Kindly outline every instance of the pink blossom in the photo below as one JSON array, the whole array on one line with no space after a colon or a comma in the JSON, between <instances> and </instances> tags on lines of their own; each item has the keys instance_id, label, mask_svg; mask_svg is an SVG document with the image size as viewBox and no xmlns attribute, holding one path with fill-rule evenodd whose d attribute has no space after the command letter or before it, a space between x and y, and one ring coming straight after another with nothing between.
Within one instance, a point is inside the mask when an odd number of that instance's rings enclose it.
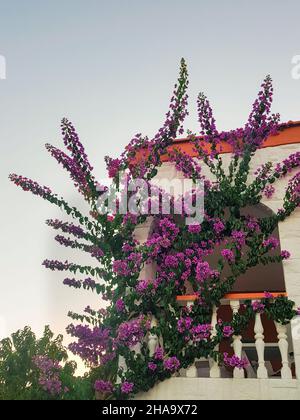
<instances>
[{"instance_id":1,"label":"pink blossom","mask_svg":"<svg viewBox=\"0 0 300 420\"><path fill-rule=\"evenodd\" d=\"M164 351L162 347L157 347L154 353L154 359L158 360L162 360L164 356Z\"/></svg>"},{"instance_id":2,"label":"pink blossom","mask_svg":"<svg viewBox=\"0 0 300 420\"><path fill-rule=\"evenodd\" d=\"M164 361L164 365L165 369L173 372L174 371L178 370L180 366L180 363L178 359L174 356L169 358Z\"/></svg>"},{"instance_id":3,"label":"pink blossom","mask_svg":"<svg viewBox=\"0 0 300 420\"><path fill-rule=\"evenodd\" d=\"M121 385L121 390L123 394L129 394L133 391L134 385L133 383L125 381Z\"/></svg>"},{"instance_id":4,"label":"pink blossom","mask_svg":"<svg viewBox=\"0 0 300 420\"><path fill-rule=\"evenodd\" d=\"M253 301L251 305L254 312L261 313L263 313L265 308L265 305L263 304L259 301Z\"/></svg>"},{"instance_id":5,"label":"pink blossom","mask_svg":"<svg viewBox=\"0 0 300 420\"><path fill-rule=\"evenodd\" d=\"M157 368L157 367L156 363L153 362L149 362L148 365L148 369L154 372Z\"/></svg>"},{"instance_id":6,"label":"pink blossom","mask_svg":"<svg viewBox=\"0 0 300 420\"><path fill-rule=\"evenodd\" d=\"M111 382L109 381L100 380L96 380L95 384L94 385L95 390L102 393L112 393L113 391L113 386Z\"/></svg>"}]
</instances>

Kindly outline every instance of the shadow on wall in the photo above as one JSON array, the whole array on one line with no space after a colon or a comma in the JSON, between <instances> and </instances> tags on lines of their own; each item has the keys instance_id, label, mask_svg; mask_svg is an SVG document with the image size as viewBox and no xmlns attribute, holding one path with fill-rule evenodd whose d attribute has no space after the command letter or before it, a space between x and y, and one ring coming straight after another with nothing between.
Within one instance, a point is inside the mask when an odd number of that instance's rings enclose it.
<instances>
[{"instance_id":1,"label":"shadow on wall","mask_svg":"<svg viewBox=\"0 0 300 420\"><path fill-rule=\"evenodd\" d=\"M282 262L278 263L271 263L267 265L260 264L247 270L247 272L238 278L231 292L245 293L262 292L268 291L271 292L284 292L286 291L283 266ZM265 218L274 216L274 212L264 204L258 204L257 206L245 207L241 213L245 216L249 216L252 218ZM217 245L215 248L215 252L210 256L207 259L211 266L216 266L219 258L222 247ZM278 226L271 235L280 241L279 231ZM224 279L229 275L230 271L229 266L225 267L222 276ZM278 255L281 251L280 245L275 251L271 251L268 255ZM193 294L192 289L187 285L187 294Z\"/></svg>"}]
</instances>

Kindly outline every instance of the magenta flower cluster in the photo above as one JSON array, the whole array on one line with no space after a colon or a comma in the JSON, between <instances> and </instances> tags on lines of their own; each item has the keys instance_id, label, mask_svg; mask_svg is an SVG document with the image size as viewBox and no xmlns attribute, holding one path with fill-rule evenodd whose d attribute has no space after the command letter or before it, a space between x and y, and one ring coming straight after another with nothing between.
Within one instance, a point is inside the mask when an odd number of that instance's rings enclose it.
<instances>
[{"instance_id":1,"label":"magenta flower cluster","mask_svg":"<svg viewBox=\"0 0 300 420\"><path fill-rule=\"evenodd\" d=\"M50 395L55 396L68 392L68 388L64 388L60 377L61 369L62 369L60 364L57 360L53 360L47 356L35 356L33 359L34 364L38 368L39 372L39 383L43 390L50 394Z\"/></svg>"},{"instance_id":2,"label":"magenta flower cluster","mask_svg":"<svg viewBox=\"0 0 300 420\"><path fill-rule=\"evenodd\" d=\"M269 250L273 250L280 246L280 242L277 238L273 237L271 237L263 241L262 246L269 249Z\"/></svg>"},{"instance_id":3,"label":"magenta flower cluster","mask_svg":"<svg viewBox=\"0 0 300 420\"><path fill-rule=\"evenodd\" d=\"M113 387L112 383L109 381L100 380L96 380L94 387L97 392L103 393L107 393L111 394L112 393L114 388Z\"/></svg>"},{"instance_id":4,"label":"magenta flower cluster","mask_svg":"<svg viewBox=\"0 0 300 420\"><path fill-rule=\"evenodd\" d=\"M253 302L252 303L252 307L253 311L259 313L263 313L265 309L265 305L259 301L255 301Z\"/></svg>"},{"instance_id":5,"label":"magenta flower cluster","mask_svg":"<svg viewBox=\"0 0 300 420\"><path fill-rule=\"evenodd\" d=\"M78 238L84 238L86 234L84 230L78 225L72 224L74 223L64 222L63 221L56 219L48 219L46 222L47 225L50 226L56 230L62 230L62 232L71 234Z\"/></svg>"},{"instance_id":6,"label":"magenta flower cluster","mask_svg":"<svg viewBox=\"0 0 300 420\"><path fill-rule=\"evenodd\" d=\"M125 310L125 304L123 300L123 298L122 300L121 298L117 300L115 306L116 306L116 310L119 312L124 312Z\"/></svg>"},{"instance_id":7,"label":"magenta flower cluster","mask_svg":"<svg viewBox=\"0 0 300 420\"><path fill-rule=\"evenodd\" d=\"M170 371L173 372L174 372L180 368L180 363L176 356L172 356L174 357L170 357L166 359L165 359L163 364L165 369Z\"/></svg>"},{"instance_id":8,"label":"magenta flower cluster","mask_svg":"<svg viewBox=\"0 0 300 420\"><path fill-rule=\"evenodd\" d=\"M247 359L242 358L242 359L234 355L231 357L230 357L227 352L223 353L224 361L225 365L226 365L233 368L244 369L248 367L249 365L249 363Z\"/></svg>"},{"instance_id":9,"label":"magenta flower cluster","mask_svg":"<svg viewBox=\"0 0 300 420\"><path fill-rule=\"evenodd\" d=\"M70 287L75 287L73 288L79 289L82 287L85 289L89 289L94 290L96 286L96 282L92 279L91 278L87 278L83 280L77 280L74 278L65 278L63 282L63 284Z\"/></svg>"},{"instance_id":10,"label":"magenta flower cluster","mask_svg":"<svg viewBox=\"0 0 300 420\"><path fill-rule=\"evenodd\" d=\"M149 362L148 365L148 369L152 371L153 372L157 370L157 364L153 362Z\"/></svg>"},{"instance_id":11,"label":"magenta flower cluster","mask_svg":"<svg viewBox=\"0 0 300 420\"><path fill-rule=\"evenodd\" d=\"M230 326L224 326L223 329L222 334L223 332L223 337L228 338L230 338L234 333L234 329Z\"/></svg>"},{"instance_id":12,"label":"magenta flower cluster","mask_svg":"<svg viewBox=\"0 0 300 420\"><path fill-rule=\"evenodd\" d=\"M9 178L16 186L20 186L24 191L30 191L35 195L39 196L45 199L47 199L52 193L51 189L45 186L41 186L36 182L28 178L20 176L15 174L10 174Z\"/></svg>"},{"instance_id":13,"label":"magenta flower cluster","mask_svg":"<svg viewBox=\"0 0 300 420\"><path fill-rule=\"evenodd\" d=\"M129 394L133 392L134 387L134 383L133 383L126 381L121 384L121 392L124 394Z\"/></svg>"},{"instance_id":14,"label":"magenta flower cluster","mask_svg":"<svg viewBox=\"0 0 300 420\"><path fill-rule=\"evenodd\" d=\"M42 264L43 265L47 268L53 271L57 270L60 271L64 271L69 270L69 269L71 265L68 261L63 262L56 260L50 260L46 259Z\"/></svg>"},{"instance_id":15,"label":"magenta flower cluster","mask_svg":"<svg viewBox=\"0 0 300 420\"><path fill-rule=\"evenodd\" d=\"M150 328L150 321L143 314L137 318L129 321L124 322L120 324L117 331L116 344L125 345L129 347L132 347L139 343L144 337L146 333Z\"/></svg>"},{"instance_id":16,"label":"magenta flower cluster","mask_svg":"<svg viewBox=\"0 0 300 420\"><path fill-rule=\"evenodd\" d=\"M229 249L223 249L221 252L222 257L227 261L230 263L234 263L235 259L235 257L233 251Z\"/></svg>"},{"instance_id":17,"label":"magenta flower cluster","mask_svg":"<svg viewBox=\"0 0 300 420\"><path fill-rule=\"evenodd\" d=\"M97 365L101 362L104 363L104 356L106 361L114 359L115 355L113 351L109 350L112 348L111 337L111 333L110 329L102 327L95 327L91 328L86 325L76 325L76 327L72 324L67 327L67 331L71 336L76 338L78 340L69 345L69 350L75 354L80 356L83 360L93 365ZM107 355L109 356L107 359Z\"/></svg>"}]
</instances>

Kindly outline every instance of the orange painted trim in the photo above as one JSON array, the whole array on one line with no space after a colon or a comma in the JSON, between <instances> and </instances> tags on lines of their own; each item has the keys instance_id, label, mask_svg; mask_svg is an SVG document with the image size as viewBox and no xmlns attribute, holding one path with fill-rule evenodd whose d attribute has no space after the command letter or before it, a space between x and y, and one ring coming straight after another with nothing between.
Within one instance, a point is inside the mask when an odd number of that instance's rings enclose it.
<instances>
[{"instance_id":1,"label":"orange painted trim","mask_svg":"<svg viewBox=\"0 0 300 420\"><path fill-rule=\"evenodd\" d=\"M177 301L192 301L196 300L197 296L195 295L179 295L181 296L177 296Z\"/></svg>"},{"instance_id":2,"label":"orange painted trim","mask_svg":"<svg viewBox=\"0 0 300 420\"><path fill-rule=\"evenodd\" d=\"M256 299L261 299L265 297L264 293L260 292L254 292L252 293L230 293L225 295L223 299L232 300L244 300L251 299L249 300ZM177 301L185 302L188 301L193 301L197 299L197 295L180 295L182 296L177 296ZM272 292L273 297L276 298L282 296L287 297L287 293L285 292Z\"/></svg>"},{"instance_id":3,"label":"orange painted trim","mask_svg":"<svg viewBox=\"0 0 300 420\"><path fill-rule=\"evenodd\" d=\"M276 147L285 145L296 144L300 144L300 121L295 122L289 121L285 127L281 127L280 131L275 135L270 136L264 143L261 147L262 148ZM184 138L182 139L175 139L172 144L167 149L169 153L175 149L186 153L192 157L197 157L197 152L192 141L188 138ZM141 160L146 160L149 155L149 151L147 149L143 149L138 151L135 157L132 159L131 164L134 165ZM222 142L217 148L220 154L232 153L232 148L229 144ZM161 155L161 162L168 162L169 158L168 154ZM211 149L210 145L205 145L205 149L208 154L210 153ZM196 137L197 139L201 139L201 137Z\"/></svg>"},{"instance_id":4,"label":"orange painted trim","mask_svg":"<svg viewBox=\"0 0 300 420\"><path fill-rule=\"evenodd\" d=\"M277 147L280 146L292 144L296 144L300 143L300 126L299 121L292 126L287 127L282 129L278 134L270 136L263 144L261 148ZM168 152L170 152L175 149L186 153L190 156L193 157L197 156L197 152L191 140L187 138L183 139L176 139L170 147L169 145ZM217 148L220 154L232 153L233 149L230 145L222 141ZM166 154L161 156L161 161L165 162L169 161L169 156ZM211 149L210 145L206 145L205 149L208 154L210 153ZM197 137L198 140L201 137Z\"/></svg>"}]
</instances>

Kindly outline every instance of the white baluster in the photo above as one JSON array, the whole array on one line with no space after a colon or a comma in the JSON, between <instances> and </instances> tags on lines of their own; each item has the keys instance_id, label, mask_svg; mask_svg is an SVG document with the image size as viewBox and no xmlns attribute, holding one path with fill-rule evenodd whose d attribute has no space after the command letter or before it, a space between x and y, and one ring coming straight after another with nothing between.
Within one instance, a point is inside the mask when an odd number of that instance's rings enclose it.
<instances>
[{"instance_id":1,"label":"white baluster","mask_svg":"<svg viewBox=\"0 0 300 420\"><path fill-rule=\"evenodd\" d=\"M264 355L265 351L264 334L264 330L261 319L261 315L260 313L256 313L255 320L255 325L254 329L255 335L255 344L257 352L258 358L258 363L257 378L262 379L267 379L268 377L268 373L266 368L265 365Z\"/></svg>"},{"instance_id":2,"label":"white baluster","mask_svg":"<svg viewBox=\"0 0 300 420\"><path fill-rule=\"evenodd\" d=\"M127 366L124 356L120 355L119 358L118 362L118 366L119 370L121 367L124 373L127 371ZM119 375L117 378L117 382L118 384L121 383L122 380Z\"/></svg>"},{"instance_id":3,"label":"white baluster","mask_svg":"<svg viewBox=\"0 0 300 420\"><path fill-rule=\"evenodd\" d=\"M210 378L220 378L221 375L220 368L217 362L212 358L211 357L209 361L210 367ZM217 324L217 308L214 304L213 308L211 324L212 326L211 338L213 339L217 334L216 326ZM215 348L215 351L218 351L219 347L218 344Z\"/></svg>"},{"instance_id":4,"label":"white baluster","mask_svg":"<svg viewBox=\"0 0 300 420\"><path fill-rule=\"evenodd\" d=\"M242 356L242 351L243 347L241 339L242 339L241 335L233 335L233 348L235 356L239 357L240 359ZM240 308L240 302L237 300L232 300L231 299L230 304L233 314L234 315L238 313ZM245 374L243 369L239 369L235 366L233 373L233 377L237 379L240 379L245 378Z\"/></svg>"},{"instance_id":5,"label":"white baluster","mask_svg":"<svg viewBox=\"0 0 300 420\"><path fill-rule=\"evenodd\" d=\"M195 363L195 361L193 364L186 369L186 377L193 378L197 377L197 369Z\"/></svg>"},{"instance_id":6,"label":"white baluster","mask_svg":"<svg viewBox=\"0 0 300 420\"><path fill-rule=\"evenodd\" d=\"M289 365L288 356L288 348L287 333L287 329L286 325L283 325L279 323L275 322L276 330L277 330L279 343L278 343L281 355L282 362L281 377L283 379L292 379L292 373Z\"/></svg>"},{"instance_id":7,"label":"white baluster","mask_svg":"<svg viewBox=\"0 0 300 420\"><path fill-rule=\"evenodd\" d=\"M141 343L138 343L132 347L131 350L135 352L136 355L141 354Z\"/></svg>"},{"instance_id":8,"label":"white baluster","mask_svg":"<svg viewBox=\"0 0 300 420\"><path fill-rule=\"evenodd\" d=\"M149 333L148 342L148 346L150 358L151 356L152 358L158 345L158 338L156 334ZM155 317L153 315L151 322L151 328L156 327L157 327L157 321Z\"/></svg>"},{"instance_id":9,"label":"white baluster","mask_svg":"<svg viewBox=\"0 0 300 420\"><path fill-rule=\"evenodd\" d=\"M194 378L197 377L197 369L194 361L186 370L186 377ZM190 308L194 305L194 301L187 301L187 307Z\"/></svg>"}]
</instances>

